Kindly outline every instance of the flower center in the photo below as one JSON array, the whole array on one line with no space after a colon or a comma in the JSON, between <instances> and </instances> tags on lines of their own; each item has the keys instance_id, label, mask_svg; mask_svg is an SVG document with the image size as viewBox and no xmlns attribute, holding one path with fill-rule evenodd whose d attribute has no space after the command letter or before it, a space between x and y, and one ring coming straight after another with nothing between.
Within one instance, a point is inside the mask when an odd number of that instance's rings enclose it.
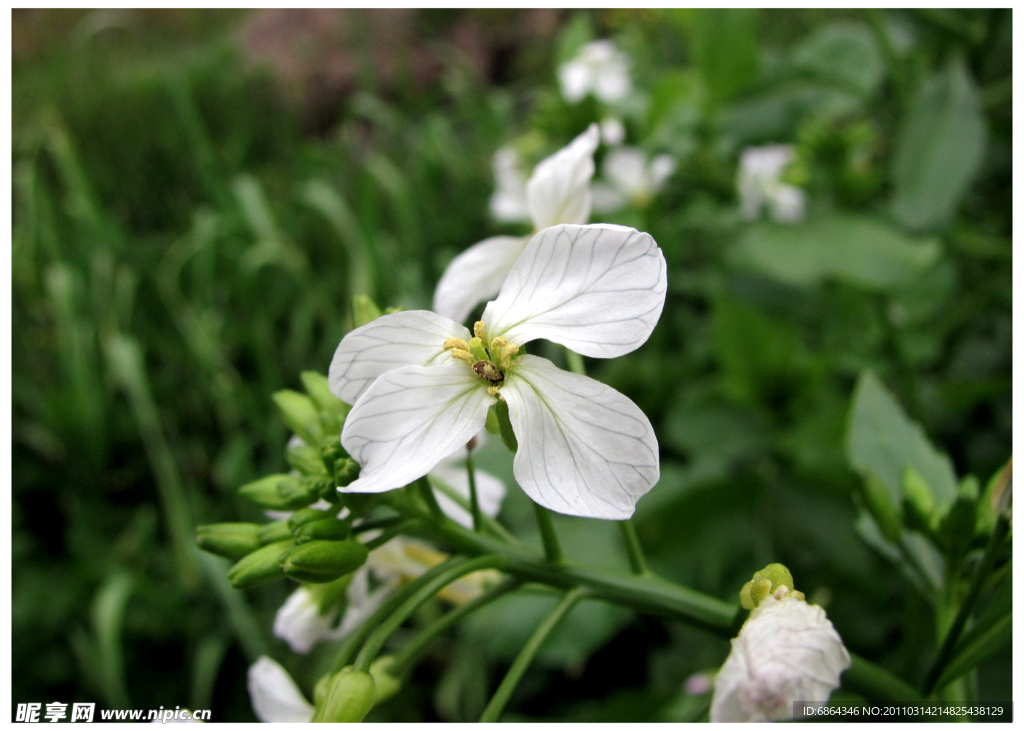
<instances>
[{"instance_id":1,"label":"flower center","mask_svg":"<svg viewBox=\"0 0 1024 731\"><path fill-rule=\"evenodd\" d=\"M520 349L517 345L509 344L505 338L500 336L495 338L488 343L485 334L483 321L477 321L474 326L474 336L468 343L460 338L452 338L445 341L443 347L445 351L450 351L453 358L466 362L479 379L487 383L489 395L497 395L506 376L514 366L516 357Z\"/></svg>"}]
</instances>

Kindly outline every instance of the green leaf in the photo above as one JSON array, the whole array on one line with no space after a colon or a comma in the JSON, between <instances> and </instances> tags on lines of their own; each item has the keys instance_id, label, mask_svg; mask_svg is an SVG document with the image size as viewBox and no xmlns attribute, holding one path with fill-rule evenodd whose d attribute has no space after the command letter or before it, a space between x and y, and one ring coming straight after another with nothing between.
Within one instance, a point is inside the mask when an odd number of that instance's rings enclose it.
<instances>
[{"instance_id":1,"label":"green leaf","mask_svg":"<svg viewBox=\"0 0 1024 731\"><path fill-rule=\"evenodd\" d=\"M870 289L887 291L918 276L938 260L940 253L939 244L931 238L922 241L909 238L880 221L868 217L833 214L812 219L801 225L759 224L749 229L732 253L732 259L735 264L755 269L775 279L795 286L810 286L832 278Z\"/></svg>"},{"instance_id":2,"label":"green leaf","mask_svg":"<svg viewBox=\"0 0 1024 731\"><path fill-rule=\"evenodd\" d=\"M975 176L983 159L987 136L986 122L982 112L978 92L962 60L958 58L927 81L915 101L898 135L892 170L894 186L892 212L901 223L912 229L928 229L944 223L953 215Z\"/></svg>"},{"instance_id":3,"label":"green leaf","mask_svg":"<svg viewBox=\"0 0 1024 731\"><path fill-rule=\"evenodd\" d=\"M1012 639L1012 612L1007 612L981 631L969 634L960 644L958 652L948 665L936 685L940 689L979 665L993 654L1009 647Z\"/></svg>"},{"instance_id":4,"label":"green leaf","mask_svg":"<svg viewBox=\"0 0 1024 731\"><path fill-rule=\"evenodd\" d=\"M729 100L748 87L758 75L758 66L755 10L748 8L712 8L696 10L687 19L697 64L705 86L706 98L713 106Z\"/></svg>"},{"instance_id":5,"label":"green leaf","mask_svg":"<svg viewBox=\"0 0 1024 731\"><path fill-rule=\"evenodd\" d=\"M866 371L861 375L854 392L847 436L847 455L852 466L866 479L871 474L883 483L895 505L902 505L903 496L903 474L908 465L917 472L930 489L937 505L941 508L951 503L957 495L957 479L950 459L931 444L920 426L909 419L899 404L872 372Z\"/></svg>"},{"instance_id":6,"label":"green leaf","mask_svg":"<svg viewBox=\"0 0 1024 731\"><path fill-rule=\"evenodd\" d=\"M794 52L794 65L800 70L816 79L866 97L874 93L882 80L885 69L883 56L870 29L863 24L854 22L838 22L819 28L801 43Z\"/></svg>"}]
</instances>

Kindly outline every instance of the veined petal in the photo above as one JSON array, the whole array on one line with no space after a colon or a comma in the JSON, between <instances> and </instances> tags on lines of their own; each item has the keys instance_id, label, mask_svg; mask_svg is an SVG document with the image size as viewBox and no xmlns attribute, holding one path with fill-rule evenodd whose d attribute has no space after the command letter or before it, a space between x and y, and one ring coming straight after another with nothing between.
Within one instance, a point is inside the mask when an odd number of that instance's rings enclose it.
<instances>
[{"instance_id":1,"label":"veined petal","mask_svg":"<svg viewBox=\"0 0 1024 731\"><path fill-rule=\"evenodd\" d=\"M500 479L482 470L475 469L475 478L478 500L482 514L493 518L498 514L505 495L505 485ZM431 471L430 476L439 479L468 500L470 496L468 476L466 466L447 463L441 463ZM436 492L436 498L441 508L449 518L468 528L472 528L472 517L469 511L441 492Z\"/></svg>"},{"instance_id":2,"label":"veined petal","mask_svg":"<svg viewBox=\"0 0 1024 731\"><path fill-rule=\"evenodd\" d=\"M361 467L360 477L344 490L353 492L381 492L401 487L425 475L441 460L466 443L484 427L488 408L496 399L488 394L484 383L463 362L454 361L431 367L407 366L382 374L362 395L347 417L341 439L343 446Z\"/></svg>"},{"instance_id":3,"label":"veined petal","mask_svg":"<svg viewBox=\"0 0 1024 731\"><path fill-rule=\"evenodd\" d=\"M590 216L591 203L589 185L595 171L593 155L600 141L599 127L593 124L566 147L547 158L537 165L526 187L527 204L536 230L562 223L587 223Z\"/></svg>"},{"instance_id":4,"label":"veined petal","mask_svg":"<svg viewBox=\"0 0 1024 731\"><path fill-rule=\"evenodd\" d=\"M504 336L509 342L519 345L541 338L561 344L583 355L602 358L616 357L635 350L648 339L662 312L667 288L665 259L651 235L623 226L600 224L587 226L565 225L545 229L533 237L512 269L497 299L488 304L483 316L488 337Z\"/></svg>"},{"instance_id":5,"label":"veined petal","mask_svg":"<svg viewBox=\"0 0 1024 731\"><path fill-rule=\"evenodd\" d=\"M500 391L508 404L511 423L519 444L514 463L515 477L526 493L536 502L556 512L578 516L620 520L632 516L636 502L659 480L658 444L650 421L633 402L615 390L588 377L560 370L548 360L524 354L517 360L516 369Z\"/></svg>"},{"instance_id":6,"label":"veined petal","mask_svg":"<svg viewBox=\"0 0 1024 731\"><path fill-rule=\"evenodd\" d=\"M329 369L329 384L332 392L345 403L354 404L374 380L386 372L407 365L425 366L452 361L450 354L443 350L444 341L451 338L467 339L472 336L464 326L432 312L423 310L402 312L386 315L348 333L338 346Z\"/></svg>"},{"instance_id":7,"label":"veined petal","mask_svg":"<svg viewBox=\"0 0 1024 731\"><path fill-rule=\"evenodd\" d=\"M371 592L369 584L370 566L370 561L354 573L346 594L347 605L341 621L334 635L334 639L340 639L360 625L373 614L394 591L399 585L398 580L386 580ZM375 552L370 554L371 559Z\"/></svg>"},{"instance_id":8,"label":"veined petal","mask_svg":"<svg viewBox=\"0 0 1024 731\"><path fill-rule=\"evenodd\" d=\"M255 714L260 721L266 723L309 723L312 719L315 709L306 699L283 667L268 657L262 655L248 670L248 689Z\"/></svg>"},{"instance_id":9,"label":"veined petal","mask_svg":"<svg viewBox=\"0 0 1024 731\"><path fill-rule=\"evenodd\" d=\"M477 304L492 299L497 295L509 272L528 242L528 237L496 236L484 240L470 247L453 259L444 272L435 291L432 308L435 312L456 322L464 322Z\"/></svg>"}]
</instances>

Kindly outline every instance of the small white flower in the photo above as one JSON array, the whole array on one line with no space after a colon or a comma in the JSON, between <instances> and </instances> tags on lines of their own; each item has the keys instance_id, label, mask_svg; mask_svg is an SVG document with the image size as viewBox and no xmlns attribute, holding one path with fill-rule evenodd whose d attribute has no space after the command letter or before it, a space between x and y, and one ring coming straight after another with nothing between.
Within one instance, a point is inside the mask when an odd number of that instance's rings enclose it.
<instances>
[{"instance_id":1,"label":"small white flower","mask_svg":"<svg viewBox=\"0 0 1024 731\"><path fill-rule=\"evenodd\" d=\"M607 117L600 124L601 140L610 147L615 147L621 145L625 139L626 131L622 121L614 117Z\"/></svg>"},{"instance_id":2,"label":"small white flower","mask_svg":"<svg viewBox=\"0 0 1024 731\"><path fill-rule=\"evenodd\" d=\"M665 154L655 156L649 160L643 151L635 147L621 147L610 152L606 158L602 170L606 183L595 183L592 188L593 206L596 211L605 212L615 211L630 203L642 207L648 204L653 196L663 187L665 182L676 169L676 162L672 156Z\"/></svg>"},{"instance_id":3,"label":"small white flower","mask_svg":"<svg viewBox=\"0 0 1024 731\"><path fill-rule=\"evenodd\" d=\"M781 182L782 174L795 158L795 151L791 145L772 145L748 148L741 154L737 184L743 216L750 220L758 219L766 206L771 217L778 222L793 223L803 220L806 206L805 193L798 187Z\"/></svg>"},{"instance_id":4,"label":"small white flower","mask_svg":"<svg viewBox=\"0 0 1024 731\"><path fill-rule=\"evenodd\" d=\"M518 169L513 151L498 152L494 165L499 188L491 202L492 212L502 220L530 220L536 230L567 223L584 224L589 221L591 209L590 182L595 170L593 157L600 140L598 126L593 124L569 145L539 163L524 188L517 188L516 176ZM529 237L495 236L484 240L470 247L456 257L445 270L435 291L432 308L435 313L462 323L475 306L494 297L499 291L507 275L529 241Z\"/></svg>"},{"instance_id":5,"label":"small white flower","mask_svg":"<svg viewBox=\"0 0 1024 731\"><path fill-rule=\"evenodd\" d=\"M627 97L632 91L632 84L629 73L631 64L628 56L617 49L610 40L597 40L584 45L572 59L561 66L558 71L558 76L563 98L570 103L578 102L591 93L599 100L606 103L615 103Z\"/></svg>"},{"instance_id":6,"label":"small white flower","mask_svg":"<svg viewBox=\"0 0 1024 731\"><path fill-rule=\"evenodd\" d=\"M248 670L248 688L253 709L258 719L265 723L307 723L311 721L316 710L304 696L286 670L278 663L266 656L261 656Z\"/></svg>"},{"instance_id":7,"label":"small white flower","mask_svg":"<svg viewBox=\"0 0 1024 731\"><path fill-rule=\"evenodd\" d=\"M557 512L594 518L625 519L633 513L636 501L658 481L659 467L657 442L649 420L635 404L615 390L584 376L565 372L546 359L518 353L524 344L543 337L588 357L611 358L633 351L646 341L661 315L667 287L665 258L650 235L614 225L562 225L545 229L532 238L475 328L476 337L458 323L428 311L408 311L385 316L349 333L340 343L330 367L329 380L333 394L353 406L342 433L342 445L362 467L359 478L345 489L355 492L381 492L401 487L425 475L482 429L490 407L501 398L508 404L510 421L520 445L513 464L517 481L534 501Z\"/></svg>"},{"instance_id":8,"label":"small white flower","mask_svg":"<svg viewBox=\"0 0 1024 731\"><path fill-rule=\"evenodd\" d=\"M832 691L839 686L840 675L852 663L841 639L821 607L811 605L802 599L786 594L783 586L776 596L769 595L754 609L737 637L732 640L732 649L716 679L710 714L711 722L759 722L794 718L793 701L826 704Z\"/></svg>"}]
</instances>

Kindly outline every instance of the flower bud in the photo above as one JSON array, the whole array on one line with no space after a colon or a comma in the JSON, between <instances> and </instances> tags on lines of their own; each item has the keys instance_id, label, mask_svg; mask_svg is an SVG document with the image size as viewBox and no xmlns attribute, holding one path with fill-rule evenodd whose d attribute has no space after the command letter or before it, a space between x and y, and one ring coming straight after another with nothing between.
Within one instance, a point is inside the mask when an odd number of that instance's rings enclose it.
<instances>
[{"instance_id":1,"label":"flower bud","mask_svg":"<svg viewBox=\"0 0 1024 731\"><path fill-rule=\"evenodd\" d=\"M381 310L367 295L358 295L353 298L353 322L355 327L360 327L369 323L382 316Z\"/></svg>"},{"instance_id":2,"label":"flower bud","mask_svg":"<svg viewBox=\"0 0 1024 731\"><path fill-rule=\"evenodd\" d=\"M794 583L790 570L780 563L772 563L754 574L753 579L742 588L740 593L741 605L748 610L754 609L766 597L774 593L780 587L785 587L791 593L794 589Z\"/></svg>"},{"instance_id":3,"label":"flower bud","mask_svg":"<svg viewBox=\"0 0 1024 731\"><path fill-rule=\"evenodd\" d=\"M333 513L328 513L323 510L315 508L304 508L294 512L288 519L287 523L291 531L295 531L305 524L324 520L333 517Z\"/></svg>"},{"instance_id":4,"label":"flower bud","mask_svg":"<svg viewBox=\"0 0 1024 731\"><path fill-rule=\"evenodd\" d=\"M910 529L927 532L936 528L933 517L935 504L931 489L923 476L913 467L909 465L904 470L902 483L904 498L904 521Z\"/></svg>"},{"instance_id":5,"label":"flower bud","mask_svg":"<svg viewBox=\"0 0 1024 731\"><path fill-rule=\"evenodd\" d=\"M277 521L260 526L258 535L261 545L265 545L290 539L292 534L287 521Z\"/></svg>"},{"instance_id":6,"label":"flower bud","mask_svg":"<svg viewBox=\"0 0 1024 731\"><path fill-rule=\"evenodd\" d=\"M330 390L328 378L322 374L314 371L305 371L300 376L305 390L319 410L335 414L343 419L347 414L351 407L340 400Z\"/></svg>"},{"instance_id":7,"label":"flower bud","mask_svg":"<svg viewBox=\"0 0 1024 731\"><path fill-rule=\"evenodd\" d=\"M318 411L312 399L304 394L291 390L286 389L274 393L272 397L278 407L287 426L308 444L318 444L322 437L322 433Z\"/></svg>"},{"instance_id":8,"label":"flower bud","mask_svg":"<svg viewBox=\"0 0 1024 731\"><path fill-rule=\"evenodd\" d=\"M237 560L247 555L262 546L258 536L261 526L251 523L220 523L197 526L196 531L196 542L200 549L218 555Z\"/></svg>"},{"instance_id":9,"label":"flower bud","mask_svg":"<svg viewBox=\"0 0 1024 731\"><path fill-rule=\"evenodd\" d=\"M711 722L762 722L794 718L794 700L824 705L833 690L838 687L840 674L851 665L851 661L841 639L821 607L810 605L783 586L776 591L782 598L769 594L753 611L737 637L732 640L732 648L716 679L710 714Z\"/></svg>"},{"instance_id":10,"label":"flower bud","mask_svg":"<svg viewBox=\"0 0 1024 731\"><path fill-rule=\"evenodd\" d=\"M334 467L335 486L339 488L346 487L358 478L360 470L358 463L347 457L335 460Z\"/></svg>"},{"instance_id":11,"label":"flower bud","mask_svg":"<svg viewBox=\"0 0 1024 731\"><path fill-rule=\"evenodd\" d=\"M249 554L234 564L228 572L227 577L235 588L246 588L270 582L283 577L280 566L280 557L295 545L293 541L288 540L274 543L263 547Z\"/></svg>"},{"instance_id":12,"label":"flower bud","mask_svg":"<svg viewBox=\"0 0 1024 731\"><path fill-rule=\"evenodd\" d=\"M295 548L280 558L280 565L286 575L296 580L306 583L323 583L335 580L358 569L367 560L368 552L364 545L356 541L343 541L313 540Z\"/></svg>"},{"instance_id":13,"label":"flower bud","mask_svg":"<svg viewBox=\"0 0 1024 731\"><path fill-rule=\"evenodd\" d=\"M350 666L331 676L325 688L318 688L322 694L322 701L318 703L313 722L348 722L359 723L373 707L375 696L375 689L373 677L369 673L357 671Z\"/></svg>"},{"instance_id":14,"label":"flower bud","mask_svg":"<svg viewBox=\"0 0 1024 731\"><path fill-rule=\"evenodd\" d=\"M302 544L314 540L337 541L345 541L351 536L351 523L347 520L340 520L336 518L328 518L328 519L306 523L298 528L294 533L294 537L297 544Z\"/></svg>"},{"instance_id":15,"label":"flower bud","mask_svg":"<svg viewBox=\"0 0 1024 731\"><path fill-rule=\"evenodd\" d=\"M902 530L900 524L900 517L884 483L872 474L868 474L863 484L865 503L870 513L884 537L891 542L896 543L900 541Z\"/></svg>"},{"instance_id":16,"label":"flower bud","mask_svg":"<svg viewBox=\"0 0 1024 731\"><path fill-rule=\"evenodd\" d=\"M293 510L310 505L319 498L320 485L316 479L300 478L285 474L275 474L248 484L239 489L239 493L262 507L273 510Z\"/></svg>"},{"instance_id":17,"label":"flower bud","mask_svg":"<svg viewBox=\"0 0 1024 731\"><path fill-rule=\"evenodd\" d=\"M372 663L369 669L369 673L374 680L375 688L375 705L383 702L395 695L401 688L400 680L389 672L395 658L391 656L385 656L379 658Z\"/></svg>"},{"instance_id":18,"label":"flower bud","mask_svg":"<svg viewBox=\"0 0 1024 731\"><path fill-rule=\"evenodd\" d=\"M289 448L286 453L286 458L291 468L304 475L318 477L326 477L328 473L321 456L320 449L305 444L301 444Z\"/></svg>"}]
</instances>

